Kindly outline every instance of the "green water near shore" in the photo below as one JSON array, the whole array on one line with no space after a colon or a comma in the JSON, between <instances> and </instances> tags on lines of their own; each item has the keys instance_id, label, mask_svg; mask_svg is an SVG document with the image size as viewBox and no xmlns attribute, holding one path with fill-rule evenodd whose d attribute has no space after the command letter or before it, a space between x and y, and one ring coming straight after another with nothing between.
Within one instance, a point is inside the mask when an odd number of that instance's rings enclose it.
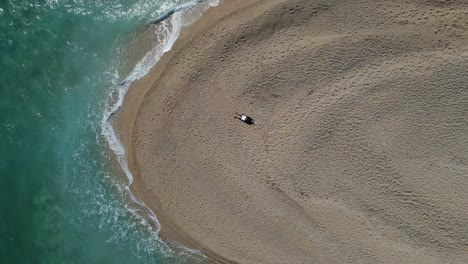
<instances>
[{"instance_id":1,"label":"green water near shore","mask_svg":"<svg viewBox=\"0 0 468 264\"><path fill-rule=\"evenodd\" d=\"M131 211L112 182L114 178L109 171L112 155L106 148L106 143L101 134L101 121L113 75L109 65L116 64L120 52L135 28L155 18L162 10L185 1L139 1L135 0L93 1L30 1L11 0L0 2L0 172L1 176L0 193L0 263L187 263L192 257L175 253L159 240L147 225Z\"/></svg>"}]
</instances>

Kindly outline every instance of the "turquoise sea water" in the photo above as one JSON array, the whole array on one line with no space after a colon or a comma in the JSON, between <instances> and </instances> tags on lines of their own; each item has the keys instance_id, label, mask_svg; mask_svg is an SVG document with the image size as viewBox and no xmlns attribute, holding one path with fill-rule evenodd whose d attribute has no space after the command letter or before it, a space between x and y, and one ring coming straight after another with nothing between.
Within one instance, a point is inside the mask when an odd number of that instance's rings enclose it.
<instances>
[{"instance_id":1,"label":"turquoise sea water","mask_svg":"<svg viewBox=\"0 0 468 264\"><path fill-rule=\"evenodd\" d=\"M150 212L133 200L127 188L132 176L127 173L128 182L117 182L110 168L119 161L125 170L124 154L113 133L107 118L117 109L129 82L143 76L177 37L181 14L154 31L159 41L131 72L120 70L125 63L122 58L126 45L140 28L172 7L185 4L190 1L166 0L0 0L0 7L0 188L0 263L188 263L204 261L190 252L171 249L157 238L157 223Z\"/></svg>"}]
</instances>

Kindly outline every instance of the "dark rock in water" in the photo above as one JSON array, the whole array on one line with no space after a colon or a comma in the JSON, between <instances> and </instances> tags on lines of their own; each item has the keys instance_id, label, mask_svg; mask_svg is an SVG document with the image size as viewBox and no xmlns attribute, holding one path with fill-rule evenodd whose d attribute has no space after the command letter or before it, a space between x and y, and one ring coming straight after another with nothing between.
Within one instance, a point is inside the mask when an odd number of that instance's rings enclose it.
<instances>
[{"instance_id":1,"label":"dark rock in water","mask_svg":"<svg viewBox=\"0 0 468 264\"><path fill-rule=\"evenodd\" d=\"M190 2L186 4L180 5L170 9L159 16L159 17L152 21L148 23L148 26L159 24L161 22L165 20L177 12L185 11L189 10L193 8L204 1L205 0L198 0L196 1Z\"/></svg>"}]
</instances>

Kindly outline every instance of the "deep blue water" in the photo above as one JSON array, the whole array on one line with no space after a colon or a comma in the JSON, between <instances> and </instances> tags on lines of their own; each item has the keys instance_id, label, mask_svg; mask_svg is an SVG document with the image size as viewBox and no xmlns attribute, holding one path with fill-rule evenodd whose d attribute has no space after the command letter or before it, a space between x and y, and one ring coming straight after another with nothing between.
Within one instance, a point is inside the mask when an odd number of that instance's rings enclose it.
<instances>
[{"instance_id":1,"label":"deep blue water","mask_svg":"<svg viewBox=\"0 0 468 264\"><path fill-rule=\"evenodd\" d=\"M108 148L110 137L104 127L109 110L118 98L119 82L134 79L144 74L144 68L153 65L161 50L155 49L149 56L149 61L137 72L139 76L126 76L123 55L127 44L140 28L169 8L187 2L174 0L98 0L90 1L68 0L0 0L0 174L1 180L0 189L0 263L177 263L198 262L189 254L175 253L157 238L154 226L144 224L151 221L131 212L136 209L129 202L128 195L118 190L125 186L114 183L116 178L111 169L116 163L115 155Z\"/></svg>"}]
</instances>

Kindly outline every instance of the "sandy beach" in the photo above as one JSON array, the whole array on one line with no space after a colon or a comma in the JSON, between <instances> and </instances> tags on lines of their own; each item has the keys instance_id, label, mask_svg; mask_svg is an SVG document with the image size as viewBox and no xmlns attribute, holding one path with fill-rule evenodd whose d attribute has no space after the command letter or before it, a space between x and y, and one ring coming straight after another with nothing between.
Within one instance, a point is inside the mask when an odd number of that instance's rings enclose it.
<instances>
[{"instance_id":1,"label":"sandy beach","mask_svg":"<svg viewBox=\"0 0 468 264\"><path fill-rule=\"evenodd\" d=\"M376 1L264 0L223 0L218 7L211 8L195 23L185 28L173 47L147 76L133 84L118 115L116 127L127 152L128 162L134 177L132 191L155 212L162 226L161 237L168 241L175 241L202 251L213 261L223 263L467 263L468 256L468 3L463 1L419 0ZM235 112L246 113L254 118L256 124L249 126L233 118Z\"/></svg>"}]
</instances>

